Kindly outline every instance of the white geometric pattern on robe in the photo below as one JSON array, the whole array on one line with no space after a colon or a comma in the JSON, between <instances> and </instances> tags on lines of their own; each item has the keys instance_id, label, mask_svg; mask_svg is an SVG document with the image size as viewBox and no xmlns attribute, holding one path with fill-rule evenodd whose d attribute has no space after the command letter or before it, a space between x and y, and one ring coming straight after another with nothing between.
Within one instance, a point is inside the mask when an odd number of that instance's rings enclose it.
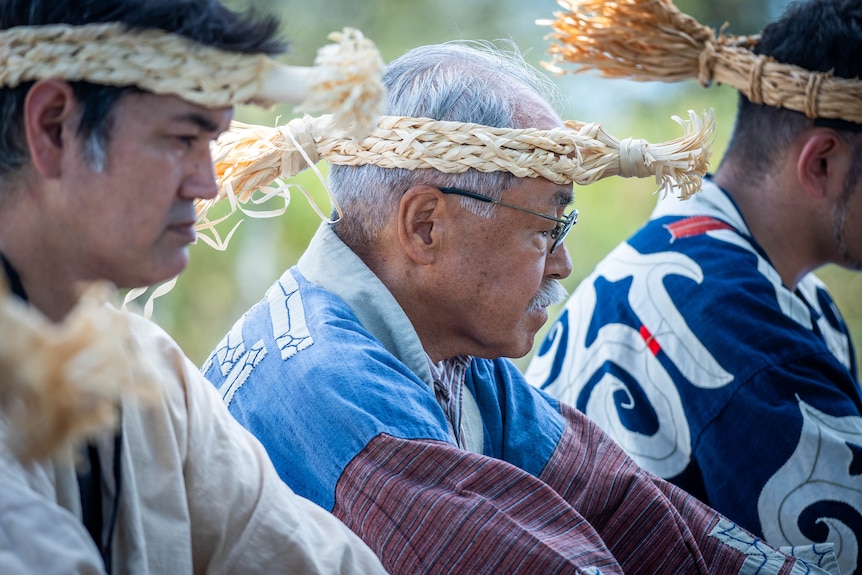
<instances>
[{"instance_id":1,"label":"white geometric pattern on robe","mask_svg":"<svg viewBox=\"0 0 862 575\"><path fill-rule=\"evenodd\" d=\"M287 273L267 291L265 297L270 315L274 340L279 349L282 359L286 360L314 343L308 331L298 287L292 275ZM219 388L225 403L229 405L236 392L247 381L253 370L268 353L264 341L260 339L247 351L242 336L245 317L241 318L234 325L219 345L203 369L205 373L212 362L216 362L225 380Z\"/></svg>"},{"instance_id":2,"label":"white geometric pattern on robe","mask_svg":"<svg viewBox=\"0 0 862 575\"><path fill-rule=\"evenodd\" d=\"M751 535L729 520L723 517L710 533L711 536L736 549L748 556L739 571L739 575L757 575L764 572L778 573L785 559L784 555L778 551L766 545L762 539ZM810 563L806 565L798 564L794 566L791 575L805 575L828 574L828 565L819 566L815 563ZM824 549L828 549L830 545L819 545ZM809 556L813 553L809 552Z\"/></svg>"},{"instance_id":3,"label":"white geometric pattern on robe","mask_svg":"<svg viewBox=\"0 0 862 575\"><path fill-rule=\"evenodd\" d=\"M281 358L285 360L313 344L313 340L308 330L298 286L291 273L285 273L278 282L267 291L266 298L270 313L274 338L281 353Z\"/></svg>"},{"instance_id":4,"label":"white geometric pattern on robe","mask_svg":"<svg viewBox=\"0 0 862 575\"><path fill-rule=\"evenodd\" d=\"M234 364L231 370L223 383L219 388L219 392L226 405L230 405L235 394L248 379L255 367L263 360L267 353L264 343L261 339L254 346L241 356L240 360Z\"/></svg>"},{"instance_id":5,"label":"white geometric pattern on robe","mask_svg":"<svg viewBox=\"0 0 862 575\"><path fill-rule=\"evenodd\" d=\"M242 317L234 324L229 332L218 345L202 368L202 372L207 373L215 363L225 380L219 388L219 392L226 405L229 405L236 392L247 380L253 369L265 356L267 352L263 340L259 340L248 351L242 338L245 317Z\"/></svg>"},{"instance_id":6,"label":"white geometric pattern on robe","mask_svg":"<svg viewBox=\"0 0 862 575\"><path fill-rule=\"evenodd\" d=\"M233 325L231 329L219 343L202 368L202 372L206 373L210 368L213 363L217 364L223 377L226 376L245 353L245 344L242 337L243 320L242 318Z\"/></svg>"}]
</instances>

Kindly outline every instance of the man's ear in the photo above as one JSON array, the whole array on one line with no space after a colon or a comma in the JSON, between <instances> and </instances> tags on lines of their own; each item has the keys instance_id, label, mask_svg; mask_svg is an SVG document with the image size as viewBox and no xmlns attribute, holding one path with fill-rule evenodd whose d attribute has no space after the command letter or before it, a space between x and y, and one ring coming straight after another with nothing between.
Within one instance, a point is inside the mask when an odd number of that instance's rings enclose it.
<instances>
[{"instance_id":1,"label":"man's ear","mask_svg":"<svg viewBox=\"0 0 862 575\"><path fill-rule=\"evenodd\" d=\"M401 198L398 216L398 231L399 239L406 254L417 263L422 265L432 263L440 246L440 239L445 227L445 218L446 206L441 193L435 187L420 185L409 188Z\"/></svg>"},{"instance_id":2,"label":"man's ear","mask_svg":"<svg viewBox=\"0 0 862 575\"><path fill-rule=\"evenodd\" d=\"M34 168L46 177L56 178L60 176L64 130L69 128L71 120L76 112L77 101L69 83L58 79L49 79L36 82L31 88L26 96L24 111L25 132Z\"/></svg>"},{"instance_id":3,"label":"man's ear","mask_svg":"<svg viewBox=\"0 0 862 575\"><path fill-rule=\"evenodd\" d=\"M846 171L853 160L852 152L847 144L832 129L818 129L807 134L797 157L796 168L798 180L809 196L814 199L827 197L834 189L840 193L843 188Z\"/></svg>"}]
</instances>

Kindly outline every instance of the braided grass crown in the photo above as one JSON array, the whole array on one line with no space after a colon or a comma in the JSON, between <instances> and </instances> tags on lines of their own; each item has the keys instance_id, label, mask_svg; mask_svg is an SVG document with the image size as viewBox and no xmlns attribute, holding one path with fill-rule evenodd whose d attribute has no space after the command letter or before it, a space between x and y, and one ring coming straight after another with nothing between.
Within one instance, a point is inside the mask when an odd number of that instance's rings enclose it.
<instances>
[{"instance_id":1,"label":"braided grass crown","mask_svg":"<svg viewBox=\"0 0 862 575\"><path fill-rule=\"evenodd\" d=\"M555 12L556 20L539 20L538 24L551 26L553 32L548 37L556 42L548 48L553 61L545 66L557 73L566 72L556 65L563 62L578 64L578 71L596 70L606 77L646 81L655 80L671 82L695 78L705 87L714 81L731 86L741 92L753 103L780 107L803 113L810 118L830 118L862 123L862 80L836 77L827 72L813 72L798 66L780 63L770 57L754 54L751 49L758 41L758 36L723 36L680 11L670 0L556 0L567 12Z\"/></svg>"},{"instance_id":2,"label":"braided grass crown","mask_svg":"<svg viewBox=\"0 0 862 575\"><path fill-rule=\"evenodd\" d=\"M349 134L334 127L330 116L296 118L280 128L235 123L214 143L213 154L220 190L216 199L198 202L199 230L211 230L216 223L208 220L205 214L213 204L227 198L233 207L251 201L255 192L264 190L275 181L287 179L323 160L336 165L376 165L384 168L435 169L445 173L461 173L469 169L485 172L506 171L518 177L542 177L559 184L589 184L608 176L637 177L655 177L662 192L675 191L681 199L688 198L700 188L701 178L707 170L714 124L711 111L701 118L689 111L689 121L673 118L684 128L683 136L667 143L656 144L630 138L621 141L608 134L600 124L568 121L565 126L549 130L497 128L475 124L407 117L381 116L376 128L363 140L352 139Z\"/></svg>"},{"instance_id":3,"label":"braided grass crown","mask_svg":"<svg viewBox=\"0 0 862 575\"><path fill-rule=\"evenodd\" d=\"M353 125L353 134L360 135L367 133L373 125L382 104L384 91L380 82L384 64L374 45L358 31L349 28L328 37L338 44L323 47L318 53L315 68L283 65L263 54L246 54L222 50L194 42L182 36L154 29L131 29L119 23L74 26L61 24L44 26L21 26L0 31L0 86L13 87L25 82L53 77L116 86L135 86L157 94L177 96L191 103L211 108L243 104L272 105L276 103L303 104L302 110L308 112L331 112L339 126Z\"/></svg>"}]
</instances>

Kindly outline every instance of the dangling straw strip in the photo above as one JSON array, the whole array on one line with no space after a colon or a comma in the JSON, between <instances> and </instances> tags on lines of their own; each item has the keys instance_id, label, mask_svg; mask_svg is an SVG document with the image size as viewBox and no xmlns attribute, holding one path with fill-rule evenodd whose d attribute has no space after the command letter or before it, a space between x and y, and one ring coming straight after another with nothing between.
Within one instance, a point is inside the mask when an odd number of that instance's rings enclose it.
<instances>
[{"instance_id":1,"label":"dangling straw strip","mask_svg":"<svg viewBox=\"0 0 862 575\"><path fill-rule=\"evenodd\" d=\"M577 71L596 70L606 77L648 81L655 80L669 82L695 78L705 87L714 81L728 85L740 91L753 102L798 111L810 117L835 118L862 124L862 80L834 77L829 73L813 72L797 66L780 63L771 58L754 54L751 49L758 41L758 36L724 36L683 13L668 0L556 0L567 12L555 12L556 20L539 20L536 24L552 26L553 32L548 36L553 42L548 50L553 59L546 67L556 73L565 73L559 63L578 64Z\"/></svg>"},{"instance_id":2,"label":"dangling straw strip","mask_svg":"<svg viewBox=\"0 0 862 575\"><path fill-rule=\"evenodd\" d=\"M381 109L384 93L380 80L384 64L373 43L356 30L347 28L328 37L337 43L320 49L314 68L284 65L263 54L250 55L222 50L193 42L185 37L153 29L130 29L118 23L79 25L61 25L16 27L0 31L0 86L14 87L24 82L54 77L117 86L136 86L157 94L174 95L204 107L225 107L237 104L272 105L276 103L301 104L306 112L331 112L337 125L351 128L351 133L358 137L368 133Z\"/></svg>"},{"instance_id":3,"label":"dangling straw strip","mask_svg":"<svg viewBox=\"0 0 862 575\"><path fill-rule=\"evenodd\" d=\"M15 455L23 462L52 457L72 458L74 444L118 425L119 402L124 397L146 402L154 400L159 392L156 382L160 381L161 359L139 345L133 334L130 317L105 303L113 290L105 284L94 284L86 291L78 304L60 324L52 323L38 311L11 294L5 281L0 276L0 333L16 335L0 338L0 406L5 424L4 437Z\"/></svg>"}]
</instances>

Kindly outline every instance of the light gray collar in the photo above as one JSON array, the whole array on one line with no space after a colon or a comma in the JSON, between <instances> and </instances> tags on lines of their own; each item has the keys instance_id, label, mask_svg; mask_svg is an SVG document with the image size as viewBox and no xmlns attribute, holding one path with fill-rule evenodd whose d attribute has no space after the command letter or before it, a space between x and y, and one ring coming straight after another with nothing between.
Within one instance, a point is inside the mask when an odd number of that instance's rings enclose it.
<instances>
[{"instance_id":1,"label":"light gray collar","mask_svg":"<svg viewBox=\"0 0 862 575\"><path fill-rule=\"evenodd\" d=\"M365 264L332 230L330 224L322 223L311 240L308 247L297 264L298 269L308 281L337 295L345 301L365 328L381 342L388 351L394 355L433 389L433 380L425 351L412 324L398 303L383 283Z\"/></svg>"}]
</instances>

